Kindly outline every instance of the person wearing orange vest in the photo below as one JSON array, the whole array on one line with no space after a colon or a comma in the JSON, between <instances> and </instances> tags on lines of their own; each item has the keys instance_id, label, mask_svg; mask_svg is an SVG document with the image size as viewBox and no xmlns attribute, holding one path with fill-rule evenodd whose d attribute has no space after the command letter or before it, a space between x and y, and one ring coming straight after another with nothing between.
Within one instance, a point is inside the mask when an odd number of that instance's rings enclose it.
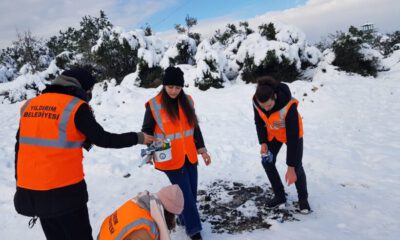
<instances>
[{"instance_id":1,"label":"person wearing orange vest","mask_svg":"<svg viewBox=\"0 0 400 240\"><path fill-rule=\"evenodd\" d=\"M138 144L147 144L153 141L154 137L141 133L130 132L121 134L115 134L107 132L97 123L88 104L91 97L91 92L96 80L88 71L82 68L75 68L65 71L53 80L51 84L37 97L27 100L20 110L20 123L16 138L15 172L16 184L16 192L14 198L14 205L17 212L22 215L32 217L31 228L39 217L46 239L85 240L93 239L87 208L88 194L84 178L83 161L83 148L89 150L92 144L107 148L121 148L128 147Z\"/></svg>"},{"instance_id":2,"label":"person wearing orange vest","mask_svg":"<svg viewBox=\"0 0 400 240\"><path fill-rule=\"evenodd\" d=\"M203 138L195 112L193 99L183 91L184 81L183 73L181 69L177 67L168 67L165 71L163 79L163 87L159 94L147 102L142 131L159 139L166 139L170 140L172 156L170 159L160 160L154 162L155 168L165 173L172 184L178 184L184 193L185 205L182 214L178 216L177 223L185 226L186 233L193 239L201 239L201 233L202 228L199 215L196 204L198 179L197 170L198 161L197 154L201 154L206 165L211 164L211 159L205 147Z\"/></svg>"},{"instance_id":3,"label":"person wearing orange vest","mask_svg":"<svg viewBox=\"0 0 400 240\"><path fill-rule=\"evenodd\" d=\"M275 164L281 146L285 143L287 147L287 155L286 159L287 169L285 179L289 186L294 183L298 192L299 208L301 212L306 213L311 211L308 201L308 195L305 171L302 164L303 144L303 128L302 119L297 109L298 101L292 97L289 88L286 84L279 83L270 76L265 76L258 79L257 89L253 97L254 117L259 142L261 145L260 153L263 155L271 152L273 157L266 161L261 161L266 172L274 193L273 199L268 199L266 205L269 207L274 207L286 203L286 198L284 188Z\"/></svg>"},{"instance_id":4,"label":"person wearing orange vest","mask_svg":"<svg viewBox=\"0 0 400 240\"><path fill-rule=\"evenodd\" d=\"M120 207L105 219L102 224L97 239L100 240L171 240L169 232L175 228L175 215L182 213L184 202L183 194L178 185L170 185L165 187L163 187L158 193L150 193L146 191L140 193L135 197L129 200Z\"/></svg>"}]
</instances>

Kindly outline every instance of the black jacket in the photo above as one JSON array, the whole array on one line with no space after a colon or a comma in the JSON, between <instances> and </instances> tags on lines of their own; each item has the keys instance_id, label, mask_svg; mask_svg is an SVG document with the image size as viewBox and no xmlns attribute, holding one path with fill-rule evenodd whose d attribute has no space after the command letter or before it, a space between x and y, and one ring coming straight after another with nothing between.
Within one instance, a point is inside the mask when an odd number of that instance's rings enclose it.
<instances>
[{"instance_id":1,"label":"black jacket","mask_svg":"<svg viewBox=\"0 0 400 240\"><path fill-rule=\"evenodd\" d=\"M14 197L14 204L17 212L26 216L51 217L57 217L69 213L82 207L88 200L88 194L85 181L84 180L76 184L46 191L38 191L17 187L16 193ZM115 134L107 132L98 124L88 104L82 104L77 111L74 120L77 129L87 137L85 144L87 146L94 144L101 147L108 148L122 148L132 146L138 144L138 137L136 133L132 132L120 134ZM42 94L51 93L60 93L74 96L86 101L87 97L85 92L81 89L74 87L67 87L52 85L46 88ZM19 129L16 136L15 154L15 168L17 168L18 161L19 137ZM16 170L15 178L18 178Z\"/></svg>"},{"instance_id":2,"label":"black jacket","mask_svg":"<svg viewBox=\"0 0 400 240\"><path fill-rule=\"evenodd\" d=\"M148 134L152 135L154 134L154 130L156 126L156 122L152 114L149 104L146 104L146 109L143 122L142 129L141 131ZM204 148L205 148L204 140L199 126L196 126L194 130L194 138L197 151L198 150Z\"/></svg>"},{"instance_id":3,"label":"black jacket","mask_svg":"<svg viewBox=\"0 0 400 240\"><path fill-rule=\"evenodd\" d=\"M286 162L288 166L297 166L298 162L301 157L297 156L298 152L296 148L301 147L299 136L299 132L298 113L296 104L293 104L289 109L285 119L286 130L287 144L287 160ZM292 97L289 87L285 83L280 83L276 90L277 98L274 106L271 110L267 112L260 107L257 101L253 98L253 102L269 117L271 114L280 110L288 104ZM265 143L268 145L267 130L265 126L265 123L260 116L256 108L253 105L254 113L254 117L257 133L258 139L260 144Z\"/></svg>"}]
</instances>

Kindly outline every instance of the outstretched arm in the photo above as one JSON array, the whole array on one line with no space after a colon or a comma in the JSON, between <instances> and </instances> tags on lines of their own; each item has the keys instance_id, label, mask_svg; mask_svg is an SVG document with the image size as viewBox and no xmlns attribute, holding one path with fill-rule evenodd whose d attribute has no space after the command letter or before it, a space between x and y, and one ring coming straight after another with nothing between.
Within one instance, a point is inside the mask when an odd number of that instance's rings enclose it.
<instances>
[{"instance_id":1,"label":"outstretched arm","mask_svg":"<svg viewBox=\"0 0 400 240\"><path fill-rule=\"evenodd\" d=\"M112 133L105 131L101 125L97 122L87 104L82 104L77 111L74 121L76 126L78 130L86 136L90 142L100 147L109 148L120 148L129 147L138 144L143 144L145 141L145 137L143 133L130 132L119 134Z\"/></svg>"}]
</instances>

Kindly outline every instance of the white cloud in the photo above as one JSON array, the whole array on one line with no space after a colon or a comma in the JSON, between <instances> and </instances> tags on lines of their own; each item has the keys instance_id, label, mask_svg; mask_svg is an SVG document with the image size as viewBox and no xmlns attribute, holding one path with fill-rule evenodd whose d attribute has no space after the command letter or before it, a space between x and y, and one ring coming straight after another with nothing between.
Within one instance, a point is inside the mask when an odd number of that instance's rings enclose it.
<instances>
[{"instance_id":1,"label":"white cloud","mask_svg":"<svg viewBox=\"0 0 400 240\"><path fill-rule=\"evenodd\" d=\"M149 0L145 1L139 0L87 0L83 1L75 0L15 0L11 1L0 1L0 14L2 19L0 23L0 48L9 46L12 41L16 39L16 31L23 32L30 30L34 36L46 38L57 34L59 30L64 30L68 27L78 27L82 17L86 15L95 16L99 16L100 10L104 10L111 22L115 25L130 29L134 28L136 24L166 7L174 3L177 0Z\"/></svg>"},{"instance_id":2,"label":"white cloud","mask_svg":"<svg viewBox=\"0 0 400 240\"><path fill-rule=\"evenodd\" d=\"M338 31L347 31L350 25L358 27L367 22L372 22L379 32L384 33L392 32L400 29L400 14L397 13L400 9L400 1L396 0L310 0L302 6L281 11L275 11L250 19L246 19L254 30L262 23L267 23L273 21L296 26L306 34L306 38L308 42L313 43L320 41L324 37L328 37L329 34ZM224 29L228 23L232 23L236 24L244 19L239 20L236 16L241 14L237 13L205 21L200 21L193 30L202 34L202 36L208 36L213 35L216 29ZM173 31L167 31L162 33L166 38L170 38L177 32Z\"/></svg>"},{"instance_id":3,"label":"white cloud","mask_svg":"<svg viewBox=\"0 0 400 240\"><path fill-rule=\"evenodd\" d=\"M338 30L347 31L350 25L358 27L367 22L372 22L379 31L383 33L399 30L400 14L397 13L400 9L400 1L396 0L348 0L344 1L338 0L309 0L306 5L296 8L290 9L283 11L271 12L254 19L258 21L265 20L273 20L299 27L302 31L306 33L308 41L313 42L319 41L321 37L325 37L330 33L334 33Z\"/></svg>"},{"instance_id":4,"label":"white cloud","mask_svg":"<svg viewBox=\"0 0 400 240\"><path fill-rule=\"evenodd\" d=\"M23 31L30 30L34 36L48 37L57 34L59 30L65 30L68 26L77 27L81 19L85 15L98 16L100 10L104 10L113 24L130 30L136 27L138 23L176 2L178 0L146 0L87 0L83 1L73 0L13 0L13 1L0 1L0 14L2 18L0 25L0 48L7 46L16 38L16 30ZM330 33L334 33L338 30L346 31L350 25L359 26L367 22L372 22L379 31L383 33L399 30L400 14L400 1L395 0L309 0L305 5L287 10L270 12L258 17L247 20L254 25L263 22L276 21L296 26L306 33L308 42L316 42ZM225 27L227 23L239 22L238 17L243 9L239 9L236 13L212 19L199 21L197 26L193 30L199 32L204 36L208 36L214 33L216 29ZM172 30L160 34L168 35L176 33Z\"/></svg>"}]
</instances>

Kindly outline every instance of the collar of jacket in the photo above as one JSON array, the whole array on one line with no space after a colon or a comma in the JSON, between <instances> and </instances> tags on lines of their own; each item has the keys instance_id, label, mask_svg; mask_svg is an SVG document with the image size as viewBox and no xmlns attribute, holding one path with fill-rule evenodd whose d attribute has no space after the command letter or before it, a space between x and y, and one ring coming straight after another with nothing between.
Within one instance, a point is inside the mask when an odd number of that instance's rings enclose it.
<instances>
[{"instance_id":1,"label":"collar of jacket","mask_svg":"<svg viewBox=\"0 0 400 240\"><path fill-rule=\"evenodd\" d=\"M57 93L69 95L80 98L82 100L87 102L88 101L88 97L85 91L81 88L74 86L69 86L55 85L51 84L53 85L47 85L45 89L43 90L42 94L49 93Z\"/></svg>"},{"instance_id":2,"label":"collar of jacket","mask_svg":"<svg viewBox=\"0 0 400 240\"><path fill-rule=\"evenodd\" d=\"M170 237L167 225L166 224L164 217L164 209L161 202L155 194L152 194L147 191L146 191L139 193L136 197L131 200L135 202L140 206L140 207L149 211L151 216L156 223L157 224L160 236L159 240L170 240Z\"/></svg>"},{"instance_id":3,"label":"collar of jacket","mask_svg":"<svg viewBox=\"0 0 400 240\"><path fill-rule=\"evenodd\" d=\"M148 211L150 211L150 196L148 192L146 190L147 194L144 194L140 195L140 193L137 197L137 202L140 207L147 210Z\"/></svg>"},{"instance_id":4,"label":"collar of jacket","mask_svg":"<svg viewBox=\"0 0 400 240\"><path fill-rule=\"evenodd\" d=\"M68 86L72 86L83 89L82 85L80 83L76 78L62 75L59 75L53 80L51 84L54 85Z\"/></svg>"}]
</instances>

